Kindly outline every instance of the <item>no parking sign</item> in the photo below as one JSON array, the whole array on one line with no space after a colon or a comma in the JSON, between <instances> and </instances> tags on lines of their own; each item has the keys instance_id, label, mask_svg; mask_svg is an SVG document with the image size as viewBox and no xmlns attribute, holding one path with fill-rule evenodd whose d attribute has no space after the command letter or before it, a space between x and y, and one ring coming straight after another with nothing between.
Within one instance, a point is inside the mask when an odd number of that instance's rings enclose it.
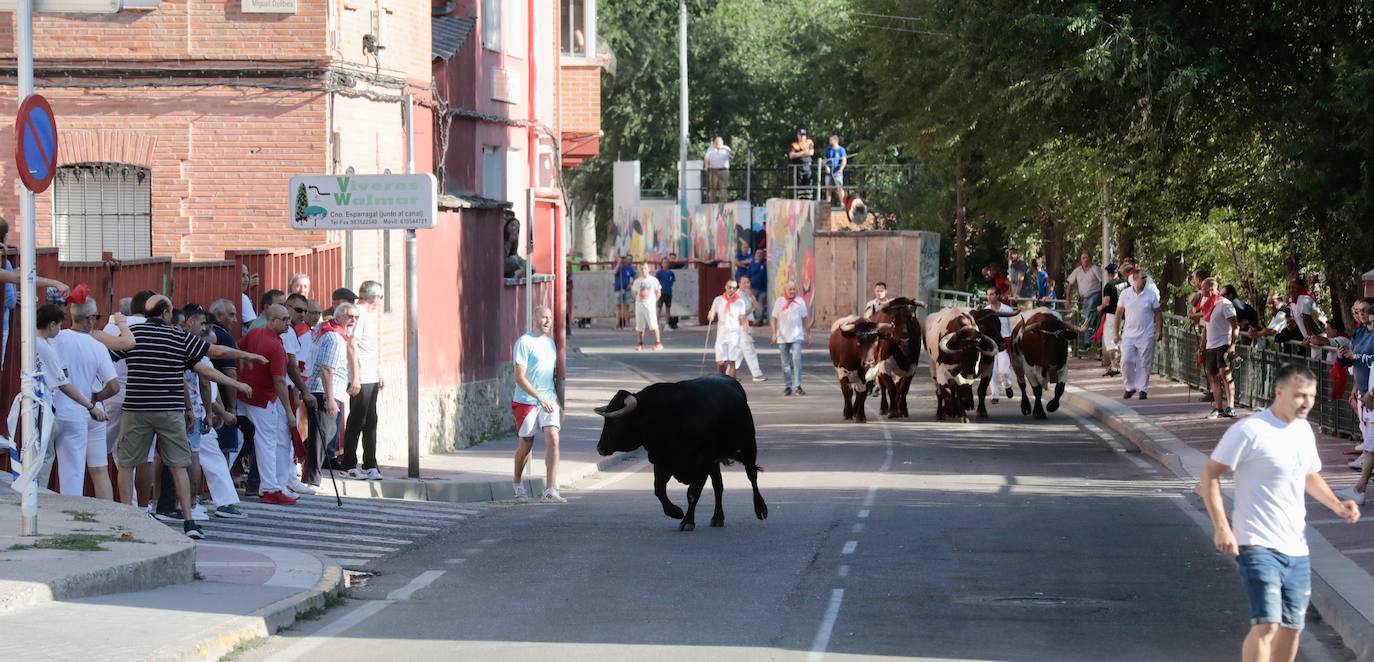
<instances>
[{"instance_id":1,"label":"no parking sign","mask_svg":"<svg viewBox=\"0 0 1374 662\"><path fill-rule=\"evenodd\" d=\"M26 187L35 193L41 193L49 187L55 174L57 153L57 134L54 112L44 96L32 93L20 106L15 125L16 160L19 177Z\"/></svg>"}]
</instances>

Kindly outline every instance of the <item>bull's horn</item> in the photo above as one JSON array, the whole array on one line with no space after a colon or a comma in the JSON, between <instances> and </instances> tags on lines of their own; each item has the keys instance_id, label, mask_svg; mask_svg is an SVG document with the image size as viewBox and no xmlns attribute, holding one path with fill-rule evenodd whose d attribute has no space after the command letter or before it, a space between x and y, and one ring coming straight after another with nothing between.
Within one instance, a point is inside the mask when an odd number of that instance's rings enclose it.
<instances>
[{"instance_id":1,"label":"bull's horn","mask_svg":"<svg viewBox=\"0 0 1374 662\"><path fill-rule=\"evenodd\" d=\"M637 405L637 399L632 395L626 397L622 408L614 411L607 411L605 407L599 407L595 409L595 412L607 419L614 419L623 417L633 412Z\"/></svg>"},{"instance_id":2,"label":"bull's horn","mask_svg":"<svg viewBox=\"0 0 1374 662\"><path fill-rule=\"evenodd\" d=\"M995 356L998 352L998 345L989 337L985 335L979 337L979 346L980 352L987 356Z\"/></svg>"},{"instance_id":3,"label":"bull's horn","mask_svg":"<svg viewBox=\"0 0 1374 662\"><path fill-rule=\"evenodd\" d=\"M840 324L839 329L842 333L851 333L855 330L856 326L857 320L847 322Z\"/></svg>"},{"instance_id":4,"label":"bull's horn","mask_svg":"<svg viewBox=\"0 0 1374 662\"><path fill-rule=\"evenodd\" d=\"M913 304L915 307L922 308L927 307L926 302L918 300L913 300Z\"/></svg>"},{"instance_id":5,"label":"bull's horn","mask_svg":"<svg viewBox=\"0 0 1374 662\"><path fill-rule=\"evenodd\" d=\"M955 352L951 346L951 342L954 338L954 334L948 334L938 342L938 348L942 354L949 354Z\"/></svg>"}]
</instances>

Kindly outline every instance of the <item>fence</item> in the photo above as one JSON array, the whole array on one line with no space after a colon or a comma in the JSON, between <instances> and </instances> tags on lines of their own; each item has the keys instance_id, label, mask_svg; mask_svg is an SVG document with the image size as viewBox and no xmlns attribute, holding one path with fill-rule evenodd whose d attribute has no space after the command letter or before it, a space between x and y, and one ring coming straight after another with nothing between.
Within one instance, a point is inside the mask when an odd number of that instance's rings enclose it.
<instances>
[{"instance_id":1,"label":"fence","mask_svg":"<svg viewBox=\"0 0 1374 662\"><path fill-rule=\"evenodd\" d=\"M260 275L261 287L248 293L254 298L267 289L286 290L290 276L295 273L307 273L311 278L311 296L327 304L330 293L342 284L342 250L338 243L307 249L283 249L228 251L224 260L197 262L175 262L166 257L116 261L107 252L101 262L67 262L58 260L57 248L39 248L34 255L39 275L54 278L72 287L83 282L90 287L104 315L108 315L119 300L146 289L168 295L178 307L192 301L207 306L216 299L228 299L238 306L243 267ZM0 366L0 406L6 410L19 391L20 363L19 316L17 307L10 316L9 340L3 347L3 362ZM9 247L5 254L18 267L17 251ZM0 471L10 470L9 458L0 456ZM0 416L0 433L8 434L6 422ZM40 294L40 304L46 301Z\"/></svg>"},{"instance_id":2,"label":"fence","mask_svg":"<svg viewBox=\"0 0 1374 662\"><path fill-rule=\"evenodd\" d=\"M754 205L761 205L771 198L818 199L827 197L834 188L827 189L822 160L818 156L804 175L801 166L755 167L746 160L735 158L730 169L718 174L704 168L692 170L693 180L699 177L700 185L689 190L700 191L702 202L726 202L745 199ZM888 208L894 205L897 197L909 190L915 174L915 167L903 164L864 164L850 163L843 172L845 196L857 196L880 208ZM646 199L660 198L671 200L676 198L677 190L673 182L654 181L657 186L643 186L639 193ZM671 175L676 180L676 170Z\"/></svg>"},{"instance_id":3,"label":"fence","mask_svg":"<svg viewBox=\"0 0 1374 662\"><path fill-rule=\"evenodd\" d=\"M1318 377L1317 398L1308 419L1317 424L1325 433L1359 439L1359 426L1345 393L1334 393L1330 374L1333 349L1324 347L1311 348L1292 342L1280 345L1271 342L1266 345L1239 345L1232 365L1236 391L1236 404L1253 409L1267 408L1272 398L1274 374L1283 363L1294 363L1305 366ZM1153 363L1154 373L1201 390L1207 381L1197 359L1201 329L1182 315L1165 314L1164 338L1156 347ZM973 293L938 289L932 310L956 306L970 309L977 300ZM1047 304L1059 311L1069 323L1081 325L1084 318L1078 309L1068 307L1067 301L1057 300ZM1100 355L1100 349L1083 350L1078 343L1073 343L1074 356ZM1310 353L1315 350L1321 353L1321 358L1313 358ZM1028 305L1028 300L1018 300L1019 304Z\"/></svg>"}]
</instances>

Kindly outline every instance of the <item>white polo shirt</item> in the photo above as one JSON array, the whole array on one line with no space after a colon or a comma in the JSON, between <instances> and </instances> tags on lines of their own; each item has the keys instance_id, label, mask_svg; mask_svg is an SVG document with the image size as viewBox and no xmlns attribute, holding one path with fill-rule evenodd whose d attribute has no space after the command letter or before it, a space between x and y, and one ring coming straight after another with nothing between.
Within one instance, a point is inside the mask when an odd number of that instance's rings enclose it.
<instances>
[{"instance_id":1,"label":"white polo shirt","mask_svg":"<svg viewBox=\"0 0 1374 662\"><path fill-rule=\"evenodd\" d=\"M1138 293L1129 287L1121 293L1118 308L1124 312L1124 320L1121 333L1122 341L1146 339L1153 339L1156 333L1154 312L1161 307L1157 292L1149 287Z\"/></svg>"}]
</instances>

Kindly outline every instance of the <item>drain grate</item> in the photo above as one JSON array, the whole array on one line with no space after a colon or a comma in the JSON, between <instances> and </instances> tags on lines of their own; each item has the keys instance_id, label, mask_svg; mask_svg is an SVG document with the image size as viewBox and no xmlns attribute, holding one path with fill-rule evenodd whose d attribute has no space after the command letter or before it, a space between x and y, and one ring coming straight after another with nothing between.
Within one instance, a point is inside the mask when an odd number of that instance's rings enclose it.
<instances>
[{"instance_id":1,"label":"drain grate","mask_svg":"<svg viewBox=\"0 0 1374 662\"><path fill-rule=\"evenodd\" d=\"M369 580L377 575L377 573L344 569L344 589L361 588L367 586Z\"/></svg>"}]
</instances>

